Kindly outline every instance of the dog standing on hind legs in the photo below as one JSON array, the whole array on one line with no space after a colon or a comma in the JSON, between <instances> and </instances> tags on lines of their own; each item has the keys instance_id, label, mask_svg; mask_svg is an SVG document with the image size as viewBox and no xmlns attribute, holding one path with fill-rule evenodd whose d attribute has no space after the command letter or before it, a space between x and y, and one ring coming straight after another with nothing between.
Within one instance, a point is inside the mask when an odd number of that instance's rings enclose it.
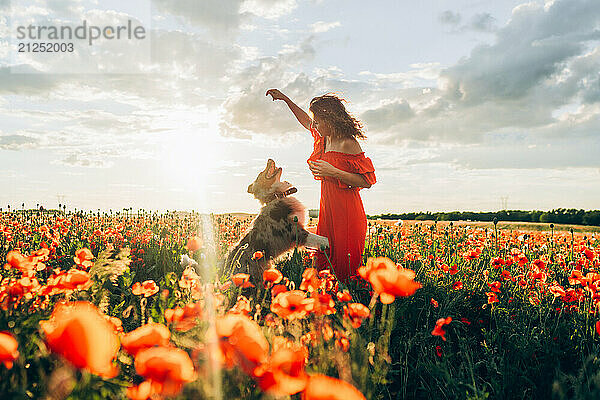
<instances>
[{"instance_id":1,"label":"dog standing on hind legs","mask_svg":"<svg viewBox=\"0 0 600 400\"><path fill-rule=\"evenodd\" d=\"M229 253L225 262L224 273L248 273L255 284L262 282L262 274L266 268L270 258L275 258L292 248L296 245L320 249L329 247L328 238L308 232L304 227L305 217L305 208L295 197L288 197L298 191L287 181L280 181L282 168L277 168L273 160L269 159L265 168L248 188L248 193L252 194L263 206L259 214L253 222L251 228L235 247ZM255 251L261 251L264 256L257 260L253 259Z\"/></svg>"}]
</instances>

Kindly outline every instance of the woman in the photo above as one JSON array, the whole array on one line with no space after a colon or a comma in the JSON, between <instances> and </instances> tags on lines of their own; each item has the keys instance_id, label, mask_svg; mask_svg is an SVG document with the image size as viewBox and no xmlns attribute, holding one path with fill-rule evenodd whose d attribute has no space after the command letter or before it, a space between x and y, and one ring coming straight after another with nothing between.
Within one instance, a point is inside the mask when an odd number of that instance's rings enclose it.
<instances>
[{"instance_id":1,"label":"woman","mask_svg":"<svg viewBox=\"0 0 600 400\"><path fill-rule=\"evenodd\" d=\"M314 149L308 160L309 167L315 179L321 180L321 196L317 234L327 237L330 243L328 253L329 259L321 252L317 253L316 265L320 269L331 268L341 282L348 283L348 279L355 274L362 261L367 225L366 217L359 192L360 188L370 188L376 181L373 164L364 154L357 140L366 138L362 131L362 126L360 122L348 114L340 98L330 94L312 98L309 109L313 119L277 89L269 89L266 94L272 96L273 100L283 100L302 125L312 133L314 140Z\"/></svg>"}]
</instances>

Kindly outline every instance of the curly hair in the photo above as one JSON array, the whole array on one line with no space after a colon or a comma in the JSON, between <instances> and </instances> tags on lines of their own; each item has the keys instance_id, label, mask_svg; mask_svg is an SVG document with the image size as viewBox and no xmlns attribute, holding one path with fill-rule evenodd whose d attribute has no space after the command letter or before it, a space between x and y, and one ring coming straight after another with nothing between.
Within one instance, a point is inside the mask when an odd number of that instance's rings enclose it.
<instances>
[{"instance_id":1,"label":"curly hair","mask_svg":"<svg viewBox=\"0 0 600 400\"><path fill-rule=\"evenodd\" d=\"M327 94L313 98L310 103L309 109L313 115L318 116L328 123L331 126L335 136L341 138L345 138L349 137L365 139L366 137L363 131L363 126L361 122L348 113L342 101L347 102L346 100L332 93Z\"/></svg>"}]
</instances>

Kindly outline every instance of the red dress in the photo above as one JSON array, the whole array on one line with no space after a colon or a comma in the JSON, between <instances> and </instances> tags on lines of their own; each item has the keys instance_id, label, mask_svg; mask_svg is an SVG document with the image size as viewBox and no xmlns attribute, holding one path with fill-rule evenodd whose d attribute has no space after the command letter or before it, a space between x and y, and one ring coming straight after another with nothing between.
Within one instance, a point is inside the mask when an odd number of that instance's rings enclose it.
<instances>
[{"instance_id":1,"label":"red dress","mask_svg":"<svg viewBox=\"0 0 600 400\"><path fill-rule=\"evenodd\" d=\"M357 273L357 269L362 263L362 254L364 249L367 226L367 221L359 191L361 187L352 187L333 177L314 178L321 180L321 194L317 234L329 238L330 248L327 252L331 265L323 252L318 252L316 261L317 269L332 269L339 281L347 283L349 278ZM314 139L314 149L308 161L324 160L339 169L352 173L362 174L368 183L372 184L377 183L372 162L363 153L351 154L334 151L325 151L325 139L314 129L310 129Z\"/></svg>"}]
</instances>

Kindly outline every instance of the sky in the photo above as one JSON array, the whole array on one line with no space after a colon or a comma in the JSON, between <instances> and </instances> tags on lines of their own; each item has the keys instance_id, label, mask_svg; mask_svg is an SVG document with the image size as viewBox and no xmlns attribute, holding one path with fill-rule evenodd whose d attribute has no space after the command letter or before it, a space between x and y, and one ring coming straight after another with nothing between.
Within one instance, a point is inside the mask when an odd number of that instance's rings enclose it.
<instances>
[{"instance_id":1,"label":"sky","mask_svg":"<svg viewBox=\"0 0 600 400\"><path fill-rule=\"evenodd\" d=\"M367 139L359 143L376 168L377 184L360 191L367 214L425 211L490 211L506 209L600 208L600 3L596 0L514 1L384 0L369 2L350 0L107 0L0 0L0 188L0 207L56 207L60 202L70 209L99 209L196 210L202 212L257 212L260 204L245 191L271 157L283 170L283 178L298 187L297 197L309 208L318 208L320 188L305 163L312 150L312 139L283 102L273 102L264 92L276 87L307 112L311 98L331 91L347 99L346 109L364 123ZM75 52L50 54L18 53L17 24L78 25L85 21L106 27L130 20L146 29L145 40L98 40L93 46L77 40Z\"/></svg>"}]
</instances>

